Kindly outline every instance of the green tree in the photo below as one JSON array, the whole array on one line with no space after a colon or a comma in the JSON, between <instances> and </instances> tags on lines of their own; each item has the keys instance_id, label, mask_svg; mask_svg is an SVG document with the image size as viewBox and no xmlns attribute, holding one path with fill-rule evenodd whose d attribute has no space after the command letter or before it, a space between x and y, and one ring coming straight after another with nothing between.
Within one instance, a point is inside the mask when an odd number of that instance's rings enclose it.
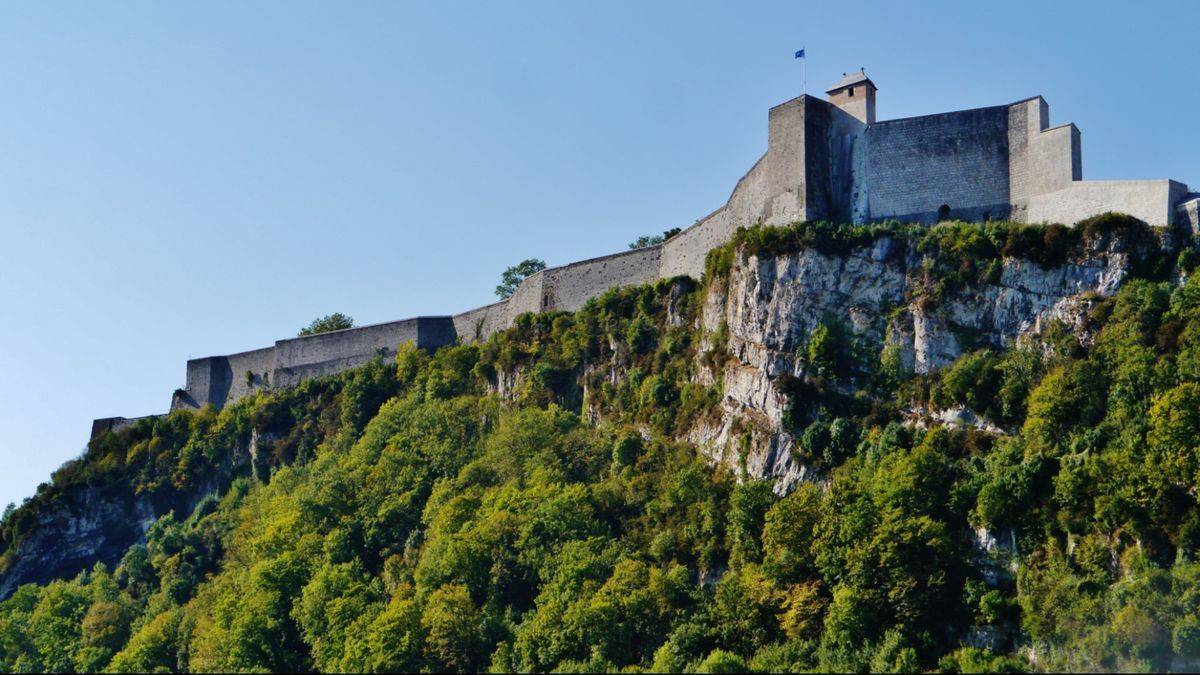
<instances>
[{"instance_id":1,"label":"green tree","mask_svg":"<svg viewBox=\"0 0 1200 675\"><path fill-rule=\"evenodd\" d=\"M479 612L472 601L466 587L460 584L441 586L429 597L421 617L420 624L426 635L425 652L436 671L468 672L479 670L484 656Z\"/></svg>"},{"instance_id":2,"label":"green tree","mask_svg":"<svg viewBox=\"0 0 1200 675\"><path fill-rule=\"evenodd\" d=\"M674 236L680 232L681 228L671 228L658 235L647 235L639 236L635 241L630 243L628 247L632 250L649 247L660 244Z\"/></svg>"},{"instance_id":3,"label":"green tree","mask_svg":"<svg viewBox=\"0 0 1200 675\"><path fill-rule=\"evenodd\" d=\"M502 275L501 284L496 287L495 292L500 299L507 299L512 295L523 280L545 269L547 263L538 259L526 259L516 265L506 268Z\"/></svg>"},{"instance_id":4,"label":"green tree","mask_svg":"<svg viewBox=\"0 0 1200 675\"><path fill-rule=\"evenodd\" d=\"M145 623L136 631L122 650L115 655L109 666L111 671L132 673L143 672L175 672L179 670L178 656L181 638L181 625L183 618L183 610L173 608L155 616Z\"/></svg>"},{"instance_id":5,"label":"green tree","mask_svg":"<svg viewBox=\"0 0 1200 675\"><path fill-rule=\"evenodd\" d=\"M331 314L315 319L307 326L301 329L298 335L302 337L328 332L347 329L353 327L354 323L352 318L339 312Z\"/></svg>"},{"instance_id":6,"label":"green tree","mask_svg":"<svg viewBox=\"0 0 1200 675\"><path fill-rule=\"evenodd\" d=\"M1146 439L1152 451L1159 453L1172 478L1181 485L1192 486L1196 484L1197 473L1200 469L1200 384L1189 382L1173 388L1155 398L1149 413L1150 429Z\"/></svg>"},{"instance_id":7,"label":"green tree","mask_svg":"<svg viewBox=\"0 0 1200 675\"><path fill-rule=\"evenodd\" d=\"M797 581L811 577L815 571L815 561L811 548L816 526L821 516L821 490L819 486L805 482L790 494L774 503L767 512L762 530L763 558L763 570L778 581L784 583Z\"/></svg>"}]
</instances>

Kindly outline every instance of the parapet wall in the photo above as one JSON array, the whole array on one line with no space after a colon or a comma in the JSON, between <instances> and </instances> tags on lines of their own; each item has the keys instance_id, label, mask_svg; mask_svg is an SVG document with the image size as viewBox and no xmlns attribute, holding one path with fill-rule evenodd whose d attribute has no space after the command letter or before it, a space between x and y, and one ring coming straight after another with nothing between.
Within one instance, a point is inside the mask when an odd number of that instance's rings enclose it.
<instances>
[{"instance_id":1,"label":"parapet wall","mask_svg":"<svg viewBox=\"0 0 1200 675\"><path fill-rule=\"evenodd\" d=\"M452 317L423 317L383 323L279 341L275 344L275 369L272 385L278 387L293 386L305 380L337 373L366 363L375 357L394 358L398 345L412 341L417 347L431 350L453 343L456 338Z\"/></svg>"},{"instance_id":2,"label":"parapet wall","mask_svg":"<svg viewBox=\"0 0 1200 675\"><path fill-rule=\"evenodd\" d=\"M1032 223L1074 223L1085 218L1110 211L1120 211L1140 219L1151 225L1163 227L1171 224L1174 219L1175 205L1186 192L1186 185L1168 180L1131 180L1127 181L1084 181L1074 182L1061 189L1029 198L1023 220Z\"/></svg>"},{"instance_id":3,"label":"parapet wall","mask_svg":"<svg viewBox=\"0 0 1200 675\"><path fill-rule=\"evenodd\" d=\"M515 317L525 313L544 311L547 307L548 299L544 291L545 287L546 269L525 279L507 300L505 326L509 325Z\"/></svg>"},{"instance_id":4,"label":"parapet wall","mask_svg":"<svg viewBox=\"0 0 1200 675\"><path fill-rule=\"evenodd\" d=\"M543 310L551 310L573 312L582 308L587 301L610 289L625 286L641 285L656 280L659 276L661 245L656 245L544 270L542 284Z\"/></svg>"},{"instance_id":5,"label":"parapet wall","mask_svg":"<svg viewBox=\"0 0 1200 675\"><path fill-rule=\"evenodd\" d=\"M275 351L273 346L224 356L215 356L189 360L187 364L187 381L184 389L173 398L172 409L201 407L208 404L219 407L248 395L261 388L269 386L275 366Z\"/></svg>"},{"instance_id":6,"label":"parapet wall","mask_svg":"<svg viewBox=\"0 0 1200 675\"><path fill-rule=\"evenodd\" d=\"M466 342L480 341L508 326L508 300L502 300L495 303L454 315L452 319L456 334L461 341Z\"/></svg>"},{"instance_id":7,"label":"parapet wall","mask_svg":"<svg viewBox=\"0 0 1200 675\"><path fill-rule=\"evenodd\" d=\"M452 317L419 317L277 341L274 346L225 356L216 356L190 360L187 365L187 384L172 400L172 409L201 407L207 404L221 407L263 389L293 386L305 380L336 373L362 365L377 357L394 357L398 345L411 341L419 347L431 350L453 343L457 339Z\"/></svg>"},{"instance_id":8,"label":"parapet wall","mask_svg":"<svg viewBox=\"0 0 1200 675\"><path fill-rule=\"evenodd\" d=\"M454 316L420 317L276 341L274 346L235 354L189 360L186 387L175 394L171 409L196 408L206 405L221 407L261 390L293 386L309 379L335 374L362 365L377 357L394 358L399 344L410 343L430 351L459 341L468 342L482 340L510 325L520 313L556 310L577 311L590 299L614 287L645 284L658 278L661 246L652 246L544 270L523 281L511 298ZM118 428L118 417L94 422L93 435Z\"/></svg>"},{"instance_id":9,"label":"parapet wall","mask_svg":"<svg viewBox=\"0 0 1200 675\"><path fill-rule=\"evenodd\" d=\"M699 279L702 275L707 252L727 241L739 227L747 227L757 224L779 225L819 216L819 202L825 193L813 187L811 166L820 163L812 159L809 139L815 137L814 126L828 128L828 103L809 96L801 96L771 108L768 117L768 150L737 183L724 205L663 244L660 256L658 276L664 278L686 275Z\"/></svg>"},{"instance_id":10,"label":"parapet wall","mask_svg":"<svg viewBox=\"0 0 1200 675\"><path fill-rule=\"evenodd\" d=\"M93 420L90 437L91 438L106 432L114 432L132 425L142 420L164 417L164 415L149 415L133 418L118 417L102 418Z\"/></svg>"},{"instance_id":11,"label":"parapet wall","mask_svg":"<svg viewBox=\"0 0 1200 675\"><path fill-rule=\"evenodd\" d=\"M740 179L726 204L719 209L668 240L661 245L659 274L663 279L683 275L699 279L703 274L707 252L727 241L737 229L738 215L752 211L753 205L763 203L761 197L766 169L765 155Z\"/></svg>"}]
</instances>

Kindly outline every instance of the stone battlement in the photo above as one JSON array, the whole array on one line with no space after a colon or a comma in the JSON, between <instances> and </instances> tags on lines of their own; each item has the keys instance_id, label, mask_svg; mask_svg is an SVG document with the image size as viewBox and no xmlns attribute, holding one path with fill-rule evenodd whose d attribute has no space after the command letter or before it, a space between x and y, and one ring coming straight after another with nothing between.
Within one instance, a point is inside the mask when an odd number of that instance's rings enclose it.
<instances>
[{"instance_id":1,"label":"stone battlement","mask_svg":"<svg viewBox=\"0 0 1200 675\"><path fill-rule=\"evenodd\" d=\"M1049 107L1041 95L1004 105L898 119L875 121L876 85L862 72L846 77L829 91L830 101L803 95L769 109L767 151L736 184L725 204L664 243L546 269L524 280L510 298L452 316L420 317L283 340L261 349L187 361L186 385L174 395L170 409L220 407L261 390L293 386L305 380L355 368L378 356L393 357L399 344L409 342L429 351L457 342L480 341L511 325L517 316L526 312L573 311L609 289L683 275L701 277L707 252L728 240L740 226L781 225L806 219L861 223L890 219L931 224L945 219L1072 223L1108 211L1126 212L1154 226L1180 225L1200 235L1200 197L1181 182L1169 180L1083 181L1080 133L1073 123L1049 126ZM117 430L139 420L118 417L95 420L91 435Z\"/></svg>"}]
</instances>

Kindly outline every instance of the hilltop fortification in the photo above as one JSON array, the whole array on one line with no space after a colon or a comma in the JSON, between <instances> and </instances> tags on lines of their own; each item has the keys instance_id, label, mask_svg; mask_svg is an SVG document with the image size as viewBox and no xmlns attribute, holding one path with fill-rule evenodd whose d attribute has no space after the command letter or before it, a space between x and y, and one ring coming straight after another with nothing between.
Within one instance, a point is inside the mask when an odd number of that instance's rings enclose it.
<instances>
[{"instance_id":1,"label":"hilltop fortification","mask_svg":"<svg viewBox=\"0 0 1200 675\"><path fill-rule=\"evenodd\" d=\"M1041 95L1004 105L885 121L876 120L877 87L864 72L848 74L827 91L829 100L803 95L769 109L767 151L737 183L724 205L662 244L546 269L526 279L509 299L452 316L421 317L284 340L262 349L190 360L186 368L186 385L173 396L170 409L222 406L264 388L283 387L364 364L375 356L394 356L397 345L408 341L429 350L458 341L478 341L509 326L522 312L577 311L588 300L612 288L683 275L700 278L707 252L725 241L740 227L820 220L861 223L891 219L930 224L949 219L1072 223L1108 211L1125 212L1158 227L1177 225L1200 233L1200 197L1181 182L1170 180L1083 181L1080 133L1073 123L1050 127L1048 105ZM92 435L119 428L134 420L118 417L95 420Z\"/></svg>"}]
</instances>

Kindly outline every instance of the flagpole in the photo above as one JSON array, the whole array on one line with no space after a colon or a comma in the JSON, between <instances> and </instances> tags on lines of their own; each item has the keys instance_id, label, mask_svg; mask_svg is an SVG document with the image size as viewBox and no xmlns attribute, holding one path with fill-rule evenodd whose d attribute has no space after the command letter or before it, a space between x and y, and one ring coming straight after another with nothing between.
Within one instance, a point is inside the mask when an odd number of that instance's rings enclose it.
<instances>
[{"instance_id":1,"label":"flagpole","mask_svg":"<svg viewBox=\"0 0 1200 675\"><path fill-rule=\"evenodd\" d=\"M794 53L794 58L803 60L802 69L802 95L807 94L807 57L805 49L804 47Z\"/></svg>"}]
</instances>

